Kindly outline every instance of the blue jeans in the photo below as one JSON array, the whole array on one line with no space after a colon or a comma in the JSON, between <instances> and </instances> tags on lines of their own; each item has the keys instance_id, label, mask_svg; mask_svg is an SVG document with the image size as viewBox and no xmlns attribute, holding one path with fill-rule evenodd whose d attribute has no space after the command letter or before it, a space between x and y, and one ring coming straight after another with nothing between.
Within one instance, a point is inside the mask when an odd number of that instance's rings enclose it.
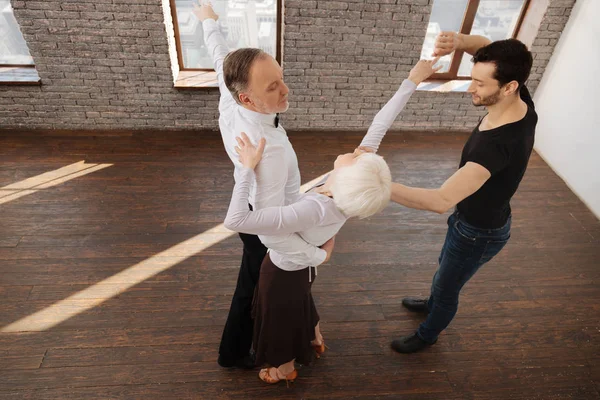
<instances>
[{"instance_id":1,"label":"blue jeans","mask_svg":"<svg viewBox=\"0 0 600 400\"><path fill-rule=\"evenodd\" d=\"M457 312L460 292L462 288L481 266L492 259L505 245L510 237L511 217L503 227L495 229L483 229L472 226L462 220L459 214L456 210L448 219L448 229L446 237L439 259L439 267L434 276L428 305L429 313L427 319L418 327L417 334L420 338L429 343L434 343L439 335L450 323Z\"/></svg>"}]
</instances>

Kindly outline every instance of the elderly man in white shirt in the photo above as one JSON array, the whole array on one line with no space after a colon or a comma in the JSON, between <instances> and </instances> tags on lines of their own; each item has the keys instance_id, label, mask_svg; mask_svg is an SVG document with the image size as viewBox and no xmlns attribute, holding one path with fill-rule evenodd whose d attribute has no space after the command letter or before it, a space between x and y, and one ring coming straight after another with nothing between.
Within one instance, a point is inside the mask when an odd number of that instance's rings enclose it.
<instances>
[{"instance_id":1,"label":"elderly man in white shirt","mask_svg":"<svg viewBox=\"0 0 600 400\"><path fill-rule=\"evenodd\" d=\"M288 89L283 80L283 70L274 58L258 49L246 48L230 52L217 23L218 16L209 5L203 4L195 9L195 14L203 23L204 41L212 58L217 75L220 93L219 112L219 126L226 152L235 166L234 179L239 180L243 168L235 151L236 137L242 132L247 132L252 142L257 143L262 137L268 141L263 157L256 170L256 179L250 186L249 207L256 209L293 204L299 195L300 179L297 157L284 129L278 122L280 113L288 110ZM309 244L297 235L272 236L239 234L244 244L243 256L236 288L221 341L218 362L222 367L254 368L254 360L250 352L252 342L253 326L251 315L251 305L262 262L267 252L267 248L292 255L294 262L299 264L317 266L327 259L331 249L325 246L319 247Z\"/></svg>"}]
</instances>

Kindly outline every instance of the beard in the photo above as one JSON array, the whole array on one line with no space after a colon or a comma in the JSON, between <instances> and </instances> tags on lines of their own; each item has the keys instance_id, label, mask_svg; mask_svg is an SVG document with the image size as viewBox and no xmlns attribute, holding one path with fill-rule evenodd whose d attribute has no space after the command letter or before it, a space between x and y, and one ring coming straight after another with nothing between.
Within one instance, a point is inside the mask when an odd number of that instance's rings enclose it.
<instances>
[{"instance_id":1,"label":"beard","mask_svg":"<svg viewBox=\"0 0 600 400\"><path fill-rule=\"evenodd\" d=\"M285 105L281 106L280 110L278 110L278 113L282 113L286 112L289 108L289 102L287 99L282 103Z\"/></svg>"},{"instance_id":2,"label":"beard","mask_svg":"<svg viewBox=\"0 0 600 400\"><path fill-rule=\"evenodd\" d=\"M286 97L285 101L282 101L281 103L274 106L269 106L264 102L258 99L254 99L255 104L260 113L269 114L282 113L287 111L289 107L289 103Z\"/></svg>"},{"instance_id":3,"label":"beard","mask_svg":"<svg viewBox=\"0 0 600 400\"><path fill-rule=\"evenodd\" d=\"M494 105L500 101L500 90L498 90L498 91L486 97L481 97L477 100L476 101L474 97L472 101L472 102L474 106L490 106Z\"/></svg>"}]
</instances>

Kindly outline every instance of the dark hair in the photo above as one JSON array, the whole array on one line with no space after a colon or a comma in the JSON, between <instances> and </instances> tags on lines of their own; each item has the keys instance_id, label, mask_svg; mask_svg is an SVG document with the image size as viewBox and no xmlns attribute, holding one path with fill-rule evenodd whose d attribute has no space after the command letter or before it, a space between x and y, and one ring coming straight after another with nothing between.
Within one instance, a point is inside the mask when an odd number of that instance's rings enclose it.
<instances>
[{"instance_id":1,"label":"dark hair","mask_svg":"<svg viewBox=\"0 0 600 400\"><path fill-rule=\"evenodd\" d=\"M516 39L508 39L493 42L488 45L481 48L475 53L472 59L473 63L484 62L490 62L496 65L494 77L499 83L501 87L512 81L517 81L520 89L529 76L532 67L533 59L532 54L523 43Z\"/></svg>"},{"instance_id":2,"label":"dark hair","mask_svg":"<svg viewBox=\"0 0 600 400\"><path fill-rule=\"evenodd\" d=\"M254 48L241 48L230 53L225 57L223 66L224 80L227 87L236 101L240 104L239 93L246 90L249 80L251 67L255 60L259 59L266 56L266 53L260 49Z\"/></svg>"}]
</instances>

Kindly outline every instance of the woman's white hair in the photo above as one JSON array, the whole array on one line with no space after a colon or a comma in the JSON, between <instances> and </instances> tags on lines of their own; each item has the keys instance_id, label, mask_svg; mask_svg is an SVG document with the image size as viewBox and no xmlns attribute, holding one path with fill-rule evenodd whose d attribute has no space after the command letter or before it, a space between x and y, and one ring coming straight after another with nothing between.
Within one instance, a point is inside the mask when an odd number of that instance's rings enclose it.
<instances>
[{"instance_id":1,"label":"woman's white hair","mask_svg":"<svg viewBox=\"0 0 600 400\"><path fill-rule=\"evenodd\" d=\"M371 216L383 210L390 201L391 191L391 173L387 164L381 156L371 153L363 153L355 159L354 164L338 169L333 184L330 189L336 205L346 216L364 218Z\"/></svg>"}]
</instances>

